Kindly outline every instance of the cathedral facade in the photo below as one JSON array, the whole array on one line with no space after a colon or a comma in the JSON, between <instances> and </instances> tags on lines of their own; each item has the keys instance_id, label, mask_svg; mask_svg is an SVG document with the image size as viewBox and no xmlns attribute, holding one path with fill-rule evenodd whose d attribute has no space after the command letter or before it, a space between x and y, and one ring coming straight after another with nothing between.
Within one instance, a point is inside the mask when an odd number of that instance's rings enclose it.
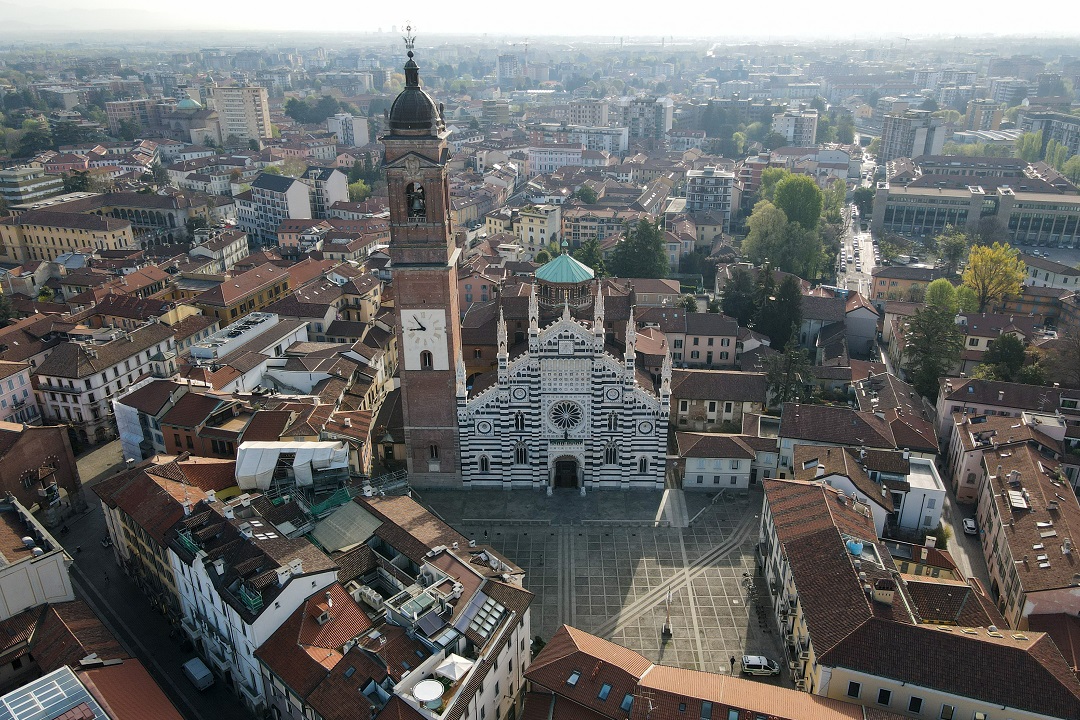
<instances>
[{"instance_id":1,"label":"cathedral facade","mask_svg":"<svg viewBox=\"0 0 1080 720\"><path fill-rule=\"evenodd\" d=\"M535 285L530 300L527 349L512 360L508 351L506 323L500 315L498 331L497 377L486 383L478 383L471 392L466 386L464 363L459 360L457 401L463 485L469 487L540 488L664 488L666 466L666 444L670 399L670 354L665 361L658 390L648 375L636 367L635 333L633 321L628 322L624 356L618 357L605 346L603 294L596 294L592 325L573 319L566 303L562 316L542 329L539 325L539 309Z\"/></svg>"}]
</instances>

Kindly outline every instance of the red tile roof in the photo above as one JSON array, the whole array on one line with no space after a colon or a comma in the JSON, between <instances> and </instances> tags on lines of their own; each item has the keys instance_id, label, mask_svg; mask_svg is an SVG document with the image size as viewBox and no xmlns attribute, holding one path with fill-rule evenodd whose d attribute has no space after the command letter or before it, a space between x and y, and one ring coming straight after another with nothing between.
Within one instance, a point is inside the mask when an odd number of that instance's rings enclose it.
<instances>
[{"instance_id":1,"label":"red tile roof","mask_svg":"<svg viewBox=\"0 0 1080 720\"><path fill-rule=\"evenodd\" d=\"M113 720L185 720L140 662L135 659L129 659L119 664L78 672L80 678Z\"/></svg>"}]
</instances>

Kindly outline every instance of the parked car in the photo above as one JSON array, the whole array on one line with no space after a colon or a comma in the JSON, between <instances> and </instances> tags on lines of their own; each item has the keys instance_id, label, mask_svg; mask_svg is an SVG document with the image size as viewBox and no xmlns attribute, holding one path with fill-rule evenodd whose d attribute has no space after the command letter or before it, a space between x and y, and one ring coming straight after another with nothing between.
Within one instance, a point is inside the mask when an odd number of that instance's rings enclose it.
<instances>
[{"instance_id":1,"label":"parked car","mask_svg":"<svg viewBox=\"0 0 1080 720\"><path fill-rule=\"evenodd\" d=\"M744 655L742 659L742 673L752 675L777 675L781 672L779 664L763 656Z\"/></svg>"},{"instance_id":2,"label":"parked car","mask_svg":"<svg viewBox=\"0 0 1080 720\"><path fill-rule=\"evenodd\" d=\"M182 669L185 675L198 690L202 691L214 684L214 676L207 666L203 662L200 658L196 657L186 662L182 665Z\"/></svg>"},{"instance_id":3,"label":"parked car","mask_svg":"<svg viewBox=\"0 0 1080 720\"><path fill-rule=\"evenodd\" d=\"M978 529L975 520L971 518L964 518L962 523L963 525L963 530L966 535L978 535Z\"/></svg>"}]
</instances>

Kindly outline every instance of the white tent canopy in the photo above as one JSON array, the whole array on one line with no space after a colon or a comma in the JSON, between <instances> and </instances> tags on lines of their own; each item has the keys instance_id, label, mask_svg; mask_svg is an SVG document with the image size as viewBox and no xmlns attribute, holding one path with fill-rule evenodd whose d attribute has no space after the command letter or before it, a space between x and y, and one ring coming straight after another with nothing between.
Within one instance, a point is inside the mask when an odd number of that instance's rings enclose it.
<instances>
[{"instance_id":1,"label":"white tent canopy","mask_svg":"<svg viewBox=\"0 0 1080 720\"><path fill-rule=\"evenodd\" d=\"M311 486L313 482L313 471L348 467L348 449L345 443L335 442L243 442L237 452L236 479L240 489L265 491L270 487L281 453L293 453L292 468L297 486Z\"/></svg>"},{"instance_id":2,"label":"white tent canopy","mask_svg":"<svg viewBox=\"0 0 1080 720\"><path fill-rule=\"evenodd\" d=\"M473 662L455 653L452 653L446 657L444 661L435 668L436 673L451 680L456 681L464 677L472 666Z\"/></svg>"}]
</instances>

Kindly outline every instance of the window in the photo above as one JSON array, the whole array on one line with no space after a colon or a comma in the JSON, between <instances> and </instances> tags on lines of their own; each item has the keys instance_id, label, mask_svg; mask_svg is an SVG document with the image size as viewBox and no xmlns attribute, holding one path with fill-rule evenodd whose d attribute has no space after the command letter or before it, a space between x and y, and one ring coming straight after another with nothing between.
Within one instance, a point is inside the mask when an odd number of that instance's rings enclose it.
<instances>
[{"instance_id":1,"label":"window","mask_svg":"<svg viewBox=\"0 0 1080 720\"><path fill-rule=\"evenodd\" d=\"M429 445L429 460L439 460L439 448L437 444Z\"/></svg>"},{"instance_id":2,"label":"window","mask_svg":"<svg viewBox=\"0 0 1080 720\"><path fill-rule=\"evenodd\" d=\"M921 713L923 703L922 699L918 697L912 696L909 700L908 708L908 712L912 713L917 714Z\"/></svg>"},{"instance_id":3,"label":"window","mask_svg":"<svg viewBox=\"0 0 1080 720\"><path fill-rule=\"evenodd\" d=\"M710 346L710 347L714 345L714 338L711 337L707 339L707 345Z\"/></svg>"},{"instance_id":4,"label":"window","mask_svg":"<svg viewBox=\"0 0 1080 720\"><path fill-rule=\"evenodd\" d=\"M189 449L194 449L193 440L191 436L187 435L186 437L185 435L186 443L186 447Z\"/></svg>"},{"instance_id":5,"label":"window","mask_svg":"<svg viewBox=\"0 0 1080 720\"><path fill-rule=\"evenodd\" d=\"M601 688L597 696L598 700L606 701L611 689L611 685L605 682L601 687Z\"/></svg>"},{"instance_id":6,"label":"window","mask_svg":"<svg viewBox=\"0 0 1080 720\"><path fill-rule=\"evenodd\" d=\"M581 672L576 670L571 673L566 682L567 685L571 686L575 686L580 678Z\"/></svg>"},{"instance_id":7,"label":"window","mask_svg":"<svg viewBox=\"0 0 1080 720\"><path fill-rule=\"evenodd\" d=\"M490 468L490 462L488 456L484 455L480 456L479 464L480 472L485 473L489 472Z\"/></svg>"},{"instance_id":8,"label":"window","mask_svg":"<svg viewBox=\"0 0 1080 720\"><path fill-rule=\"evenodd\" d=\"M886 689L879 689L877 700L877 704L888 706L891 700L891 691Z\"/></svg>"},{"instance_id":9,"label":"window","mask_svg":"<svg viewBox=\"0 0 1080 720\"><path fill-rule=\"evenodd\" d=\"M514 426L516 431L524 431L525 427L525 421L524 416L522 412L516 412L515 417Z\"/></svg>"},{"instance_id":10,"label":"window","mask_svg":"<svg viewBox=\"0 0 1080 720\"><path fill-rule=\"evenodd\" d=\"M638 463L638 472L642 474L648 472L649 459L646 457L640 457Z\"/></svg>"},{"instance_id":11,"label":"window","mask_svg":"<svg viewBox=\"0 0 1080 720\"><path fill-rule=\"evenodd\" d=\"M420 357L420 364L422 369L429 370L433 368L433 356L431 352L426 350L421 352Z\"/></svg>"},{"instance_id":12,"label":"window","mask_svg":"<svg viewBox=\"0 0 1080 720\"><path fill-rule=\"evenodd\" d=\"M680 712L685 712L686 708L686 703L682 702L684 703L679 703L678 710Z\"/></svg>"},{"instance_id":13,"label":"window","mask_svg":"<svg viewBox=\"0 0 1080 720\"><path fill-rule=\"evenodd\" d=\"M701 707L700 714L701 720L711 720L712 714L712 703L707 701L703 701Z\"/></svg>"},{"instance_id":14,"label":"window","mask_svg":"<svg viewBox=\"0 0 1080 720\"><path fill-rule=\"evenodd\" d=\"M692 350L690 354L691 359L699 359L700 355L700 352L696 350Z\"/></svg>"},{"instance_id":15,"label":"window","mask_svg":"<svg viewBox=\"0 0 1080 720\"><path fill-rule=\"evenodd\" d=\"M692 345L697 346L699 345L699 339L698 337L694 337L693 340Z\"/></svg>"},{"instance_id":16,"label":"window","mask_svg":"<svg viewBox=\"0 0 1080 720\"><path fill-rule=\"evenodd\" d=\"M474 359L481 359L482 357L482 350L483 349L477 348L475 349L474 350Z\"/></svg>"},{"instance_id":17,"label":"window","mask_svg":"<svg viewBox=\"0 0 1080 720\"><path fill-rule=\"evenodd\" d=\"M528 458L526 445L520 444L515 449L515 464L519 465L523 465L527 464Z\"/></svg>"},{"instance_id":18,"label":"window","mask_svg":"<svg viewBox=\"0 0 1080 720\"><path fill-rule=\"evenodd\" d=\"M927 499L927 506L926 504L927 509L934 509L936 506L936 499L932 498L928 498L930 499Z\"/></svg>"},{"instance_id":19,"label":"window","mask_svg":"<svg viewBox=\"0 0 1080 720\"><path fill-rule=\"evenodd\" d=\"M679 412L688 412L688 400L679 400Z\"/></svg>"},{"instance_id":20,"label":"window","mask_svg":"<svg viewBox=\"0 0 1080 720\"><path fill-rule=\"evenodd\" d=\"M633 702L633 695L630 693L626 693L620 705L620 709L625 712L629 712L631 710Z\"/></svg>"},{"instance_id":21,"label":"window","mask_svg":"<svg viewBox=\"0 0 1080 720\"><path fill-rule=\"evenodd\" d=\"M618 446L615 444L609 444L605 449L605 464L610 465L618 464Z\"/></svg>"},{"instance_id":22,"label":"window","mask_svg":"<svg viewBox=\"0 0 1080 720\"><path fill-rule=\"evenodd\" d=\"M861 692L861 683L852 681L849 681L847 691L847 696L852 698L859 699Z\"/></svg>"},{"instance_id":23,"label":"window","mask_svg":"<svg viewBox=\"0 0 1080 720\"><path fill-rule=\"evenodd\" d=\"M733 469L739 469L740 467L741 461L738 459L731 459L730 462L730 468Z\"/></svg>"},{"instance_id":24,"label":"window","mask_svg":"<svg viewBox=\"0 0 1080 720\"><path fill-rule=\"evenodd\" d=\"M674 340L674 348L677 349L681 349L683 346L683 340L678 338Z\"/></svg>"},{"instance_id":25,"label":"window","mask_svg":"<svg viewBox=\"0 0 1080 720\"><path fill-rule=\"evenodd\" d=\"M939 720L953 720L955 712L955 707L947 704L943 704L940 711L939 716Z\"/></svg>"},{"instance_id":26,"label":"window","mask_svg":"<svg viewBox=\"0 0 1080 720\"><path fill-rule=\"evenodd\" d=\"M978 346L979 342L978 338L970 338L968 342L968 345L972 347L977 346Z\"/></svg>"}]
</instances>

